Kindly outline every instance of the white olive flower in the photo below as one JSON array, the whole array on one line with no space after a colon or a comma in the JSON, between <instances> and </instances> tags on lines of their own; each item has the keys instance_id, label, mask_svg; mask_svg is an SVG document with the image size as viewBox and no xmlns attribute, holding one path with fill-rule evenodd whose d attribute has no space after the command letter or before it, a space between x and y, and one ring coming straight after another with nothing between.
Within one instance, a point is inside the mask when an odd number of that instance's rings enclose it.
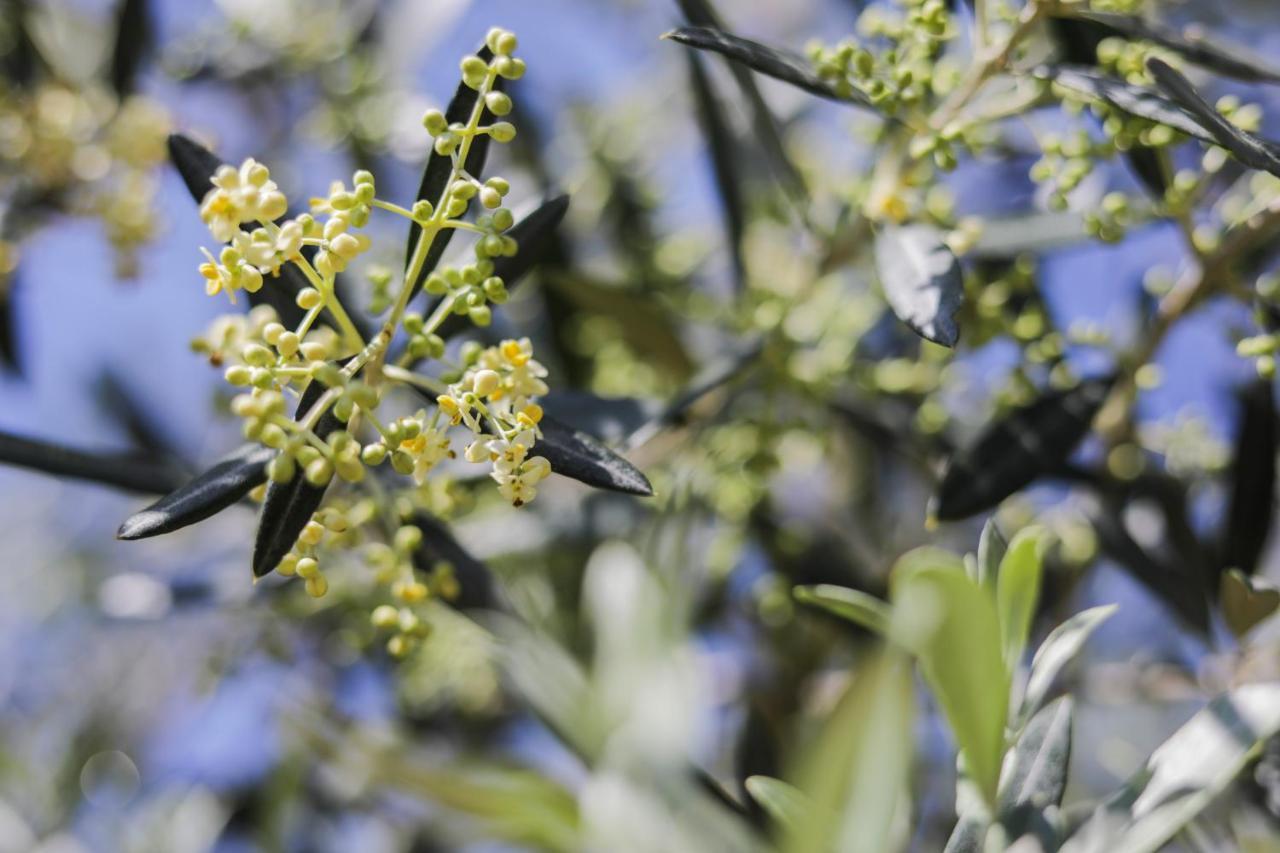
<instances>
[{"instance_id":1,"label":"white olive flower","mask_svg":"<svg viewBox=\"0 0 1280 853\"><path fill-rule=\"evenodd\" d=\"M248 157L238 169L224 164L212 177L213 188L205 195L200 208L201 218L208 226L215 239L225 243L230 243L242 224L264 220L274 220L284 215L287 210L287 200L270 177L267 167Z\"/></svg>"}]
</instances>

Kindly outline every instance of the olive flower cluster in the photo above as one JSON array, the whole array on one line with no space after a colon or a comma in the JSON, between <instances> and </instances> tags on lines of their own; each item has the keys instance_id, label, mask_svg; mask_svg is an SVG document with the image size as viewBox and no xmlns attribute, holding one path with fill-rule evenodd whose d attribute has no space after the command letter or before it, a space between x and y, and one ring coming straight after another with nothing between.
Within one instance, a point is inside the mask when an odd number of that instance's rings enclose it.
<instances>
[{"instance_id":1,"label":"olive flower cluster","mask_svg":"<svg viewBox=\"0 0 1280 853\"><path fill-rule=\"evenodd\" d=\"M505 203L511 187L501 176L481 180L465 168L472 145L483 136L502 143L515 137L509 122L484 120L510 113L511 97L497 89L497 81L518 79L524 71L512 33L493 29L486 39L492 59L469 56L460 64L464 84L480 94L469 118L450 123L438 109L423 116L437 158L447 158L453 169L438 198L424 198L407 207L379 197L373 174L357 171L349 186L338 181L302 215L288 216L288 200L265 165L252 159L217 170L199 211L220 246L199 268L209 294L245 292L257 304L248 315L221 318L196 345L239 391L230 404L247 437L277 451L266 469L271 482L285 486L300 478L313 487L326 487L336 478L355 487L325 499L276 571L303 578L310 595L323 596L330 585L320 568L324 552L366 543L366 557L397 603L380 607L373 620L378 627L396 629L388 647L404 652L426 631L412 607L431 595L457 593L447 567L437 567L428 584L415 579L411 558L422 532L407 519L425 504L430 475L447 459L486 465L502 497L518 508L532 500L551 465L532 451L540 437L541 408L535 399L547 393L546 369L535 359L529 339L508 340L487 348L469 342L451 359L440 327L454 315L480 326L490 323L492 305L506 301L506 284L495 272L494 258L513 255L519 246L507 233L515 218ZM400 216L414 224L410 260L401 279L384 271L378 275L390 310L378 333L367 338L337 294L337 278L371 248L371 239L361 231L375 212ZM431 244L448 229L474 236L474 260L462 266L425 270ZM294 295L302 320L287 325L262 297L263 290L305 281ZM434 403L410 413L390 401L406 385ZM420 285L433 301L429 312L408 310ZM467 216L478 200L478 216Z\"/></svg>"}]
</instances>

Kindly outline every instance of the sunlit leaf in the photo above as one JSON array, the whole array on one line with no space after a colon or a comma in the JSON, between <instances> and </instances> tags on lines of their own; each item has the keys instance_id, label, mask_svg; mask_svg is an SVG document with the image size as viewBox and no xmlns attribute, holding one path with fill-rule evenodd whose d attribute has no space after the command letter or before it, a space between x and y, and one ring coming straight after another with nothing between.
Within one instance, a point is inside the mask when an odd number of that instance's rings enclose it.
<instances>
[{"instance_id":1,"label":"sunlit leaf","mask_svg":"<svg viewBox=\"0 0 1280 853\"><path fill-rule=\"evenodd\" d=\"M960 330L954 318L963 304L964 294L963 278L957 258L942 241L940 231L928 225L915 224L902 226L886 225L877 236L875 244L876 267L886 299L896 315L921 337L943 346L954 347L959 340Z\"/></svg>"},{"instance_id":2,"label":"sunlit leaf","mask_svg":"<svg viewBox=\"0 0 1280 853\"><path fill-rule=\"evenodd\" d=\"M940 703L956 742L964 756L967 773L987 803L994 803L1003 752L1004 727L1008 709L1010 680L1003 661L996 608L990 593L967 576L959 559L946 552L925 548L910 552L898 561L889 577L893 610L892 636L918 656L922 672Z\"/></svg>"},{"instance_id":3,"label":"sunlit leaf","mask_svg":"<svg viewBox=\"0 0 1280 853\"><path fill-rule=\"evenodd\" d=\"M1130 781L1098 807L1090 819L1061 848L1062 853L1155 853L1214 801L1237 776L1268 738L1280 731L1280 683L1259 683L1242 686L1217 698L1164 742Z\"/></svg>"},{"instance_id":4,"label":"sunlit leaf","mask_svg":"<svg viewBox=\"0 0 1280 853\"><path fill-rule=\"evenodd\" d=\"M999 574L999 569L1010 545L998 528L994 518L990 518L984 525L980 535L976 559L979 583L990 588L994 588Z\"/></svg>"},{"instance_id":5,"label":"sunlit leaf","mask_svg":"<svg viewBox=\"0 0 1280 853\"><path fill-rule=\"evenodd\" d=\"M1280 607L1280 590L1250 578L1237 569L1232 569L1223 574L1221 585L1221 604L1224 617L1229 627L1238 639L1242 639L1256 626L1274 615Z\"/></svg>"},{"instance_id":6,"label":"sunlit leaf","mask_svg":"<svg viewBox=\"0 0 1280 853\"><path fill-rule=\"evenodd\" d=\"M1012 673L1020 663L1037 607L1042 576L1042 560L1045 532L1042 528L1034 526L1021 529L1014 537L1000 563L996 580L996 597L1002 645L1006 667Z\"/></svg>"},{"instance_id":7,"label":"sunlit leaf","mask_svg":"<svg viewBox=\"0 0 1280 853\"><path fill-rule=\"evenodd\" d=\"M762 807L772 820L785 830L796 830L812 815L813 805L809 798L798 789L786 782L771 777L756 775L745 779L745 787L752 798Z\"/></svg>"},{"instance_id":8,"label":"sunlit leaf","mask_svg":"<svg viewBox=\"0 0 1280 853\"><path fill-rule=\"evenodd\" d=\"M1091 634L1117 610L1117 605L1105 605L1088 609L1074 615L1051 631L1034 655L1019 717L1026 720L1039 709L1060 672L1080 651Z\"/></svg>"},{"instance_id":9,"label":"sunlit leaf","mask_svg":"<svg viewBox=\"0 0 1280 853\"><path fill-rule=\"evenodd\" d=\"M848 620L882 636L887 635L891 621L890 605L862 591L826 584L812 586L796 587L793 594L798 602L815 606Z\"/></svg>"},{"instance_id":10,"label":"sunlit leaf","mask_svg":"<svg viewBox=\"0 0 1280 853\"><path fill-rule=\"evenodd\" d=\"M1254 382L1240 397L1240 416L1230 473L1230 496L1226 514L1226 522L1219 544L1221 570L1234 568L1251 575L1257 567L1273 525L1276 507L1276 460L1280 438L1272 380Z\"/></svg>"},{"instance_id":11,"label":"sunlit leaf","mask_svg":"<svg viewBox=\"0 0 1280 853\"><path fill-rule=\"evenodd\" d=\"M257 444L246 444L224 458L205 471L144 509L129 517L118 529L117 539L135 540L169 533L204 520L243 499L254 488L266 481L266 465L277 451Z\"/></svg>"}]
</instances>

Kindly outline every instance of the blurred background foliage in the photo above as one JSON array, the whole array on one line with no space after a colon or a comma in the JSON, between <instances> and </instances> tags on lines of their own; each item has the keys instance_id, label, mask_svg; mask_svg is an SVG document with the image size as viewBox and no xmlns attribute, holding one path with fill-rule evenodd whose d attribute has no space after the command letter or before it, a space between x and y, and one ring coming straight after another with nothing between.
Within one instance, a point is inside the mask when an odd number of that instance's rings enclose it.
<instances>
[{"instance_id":1,"label":"blurred background foliage","mask_svg":"<svg viewBox=\"0 0 1280 853\"><path fill-rule=\"evenodd\" d=\"M547 411L606 440L648 474L656 496L643 500L550 481L536 503L518 512L464 482L440 483L442 557L493 587L469 606L432 605L431 636L403 661L392 660L368 619L372 581L355 565L333 573L330 596L315 602L278 578L249 582L252 513L239 507L174 537L135 544L112 541L118 522L142 504L137 496L8 468L0 471L0 850L750 850L765 844L777 799L746 788L748 777L790 777L838 731L899 715L895 751L833 745L913 792L889 838L912 850L941 850L957 819L955 754L938 705L866 631L794 599L793 586L831 584L885 598L894 560L922 543L974 552L978 522L924 524L945 458L992 420L1070 375L1101 375L1149 328L1162 284L1189 263L1180 223L1140 216L1116 245L1087 239L1080 223L1112 192L1141 197L1144 179L1118 158L1091 171L1058 214L1030 175L1044 132L1066 133L1082 120L1049 108L1003 130L992 151L930 181L919 215L961 233L972 216L992 222L965 261L967 302L956 352L919 340L886 310L857 213L876 165L881 120L761 77L744 88L741 70L658 37L702 6L654 0L366 0L152 0L5 0L0 45L0 351L0 428L94 452L135 454L177 482L236 443L216 372L187 350L214 315L194 275L202 227L180 179L164 164L164 135L178 129L213 143L230 162L254 155L293 196L323 195L330 177L366 167L409 199L429 146L419 118L453 91L457 61L495 24L518 32L530 72L519 84L517 136L492 171L573 200L567 219L533 276L494 319L500 332L532 336L559 389ZM995 517L1007 534L1035 520L1052 534L1031 642L1087 606L1119 603L1060 681L1074 696L1074 738L1064 808L1085 807L1119 786L1210 697L1241 684L1280 679L1278 620L1234 634L1219 612L1217 580L1226 567L1276 579L1271 499L1246 477L1274 463L1274 400L1236 341L1257 331L1247 303L1221 297L1178 322L1137 374L1137 402L1120 442L1089 440L1071 464L1002 504ZM1280 850L1280 745L1273 740L1178 849ZM720 3L728 30L796 48L845 37L869 2ZM1280 39L1269 2L1163 3L1154 11L1277 55ZM1212 91L1268 106L1277 89L1215 80ZM1276 190L1224 167L1241 205ZM383 242L368 264L398 265L399 234ZM1261 129L1280 135L1269 109Z\"/></svg>"}]
</instances>

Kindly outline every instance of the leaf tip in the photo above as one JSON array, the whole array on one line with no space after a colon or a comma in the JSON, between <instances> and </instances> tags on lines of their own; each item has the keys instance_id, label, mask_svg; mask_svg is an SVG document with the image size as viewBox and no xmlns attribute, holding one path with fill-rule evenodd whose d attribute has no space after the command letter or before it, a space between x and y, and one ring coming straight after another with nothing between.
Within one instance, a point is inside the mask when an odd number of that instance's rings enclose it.
<instances>
[{"instance_id":1,"label":"leaf tip","mask_svg":"<svg viewBox=\"0 0 1280 853\"><path fill-rule=\"evenodd\" d=\"M148 510L143 510L132 515L121 524L115 535L117 540L130 541L146 538L152 534L163 519L163 514Z\"/></svg>"}]
</instances>

